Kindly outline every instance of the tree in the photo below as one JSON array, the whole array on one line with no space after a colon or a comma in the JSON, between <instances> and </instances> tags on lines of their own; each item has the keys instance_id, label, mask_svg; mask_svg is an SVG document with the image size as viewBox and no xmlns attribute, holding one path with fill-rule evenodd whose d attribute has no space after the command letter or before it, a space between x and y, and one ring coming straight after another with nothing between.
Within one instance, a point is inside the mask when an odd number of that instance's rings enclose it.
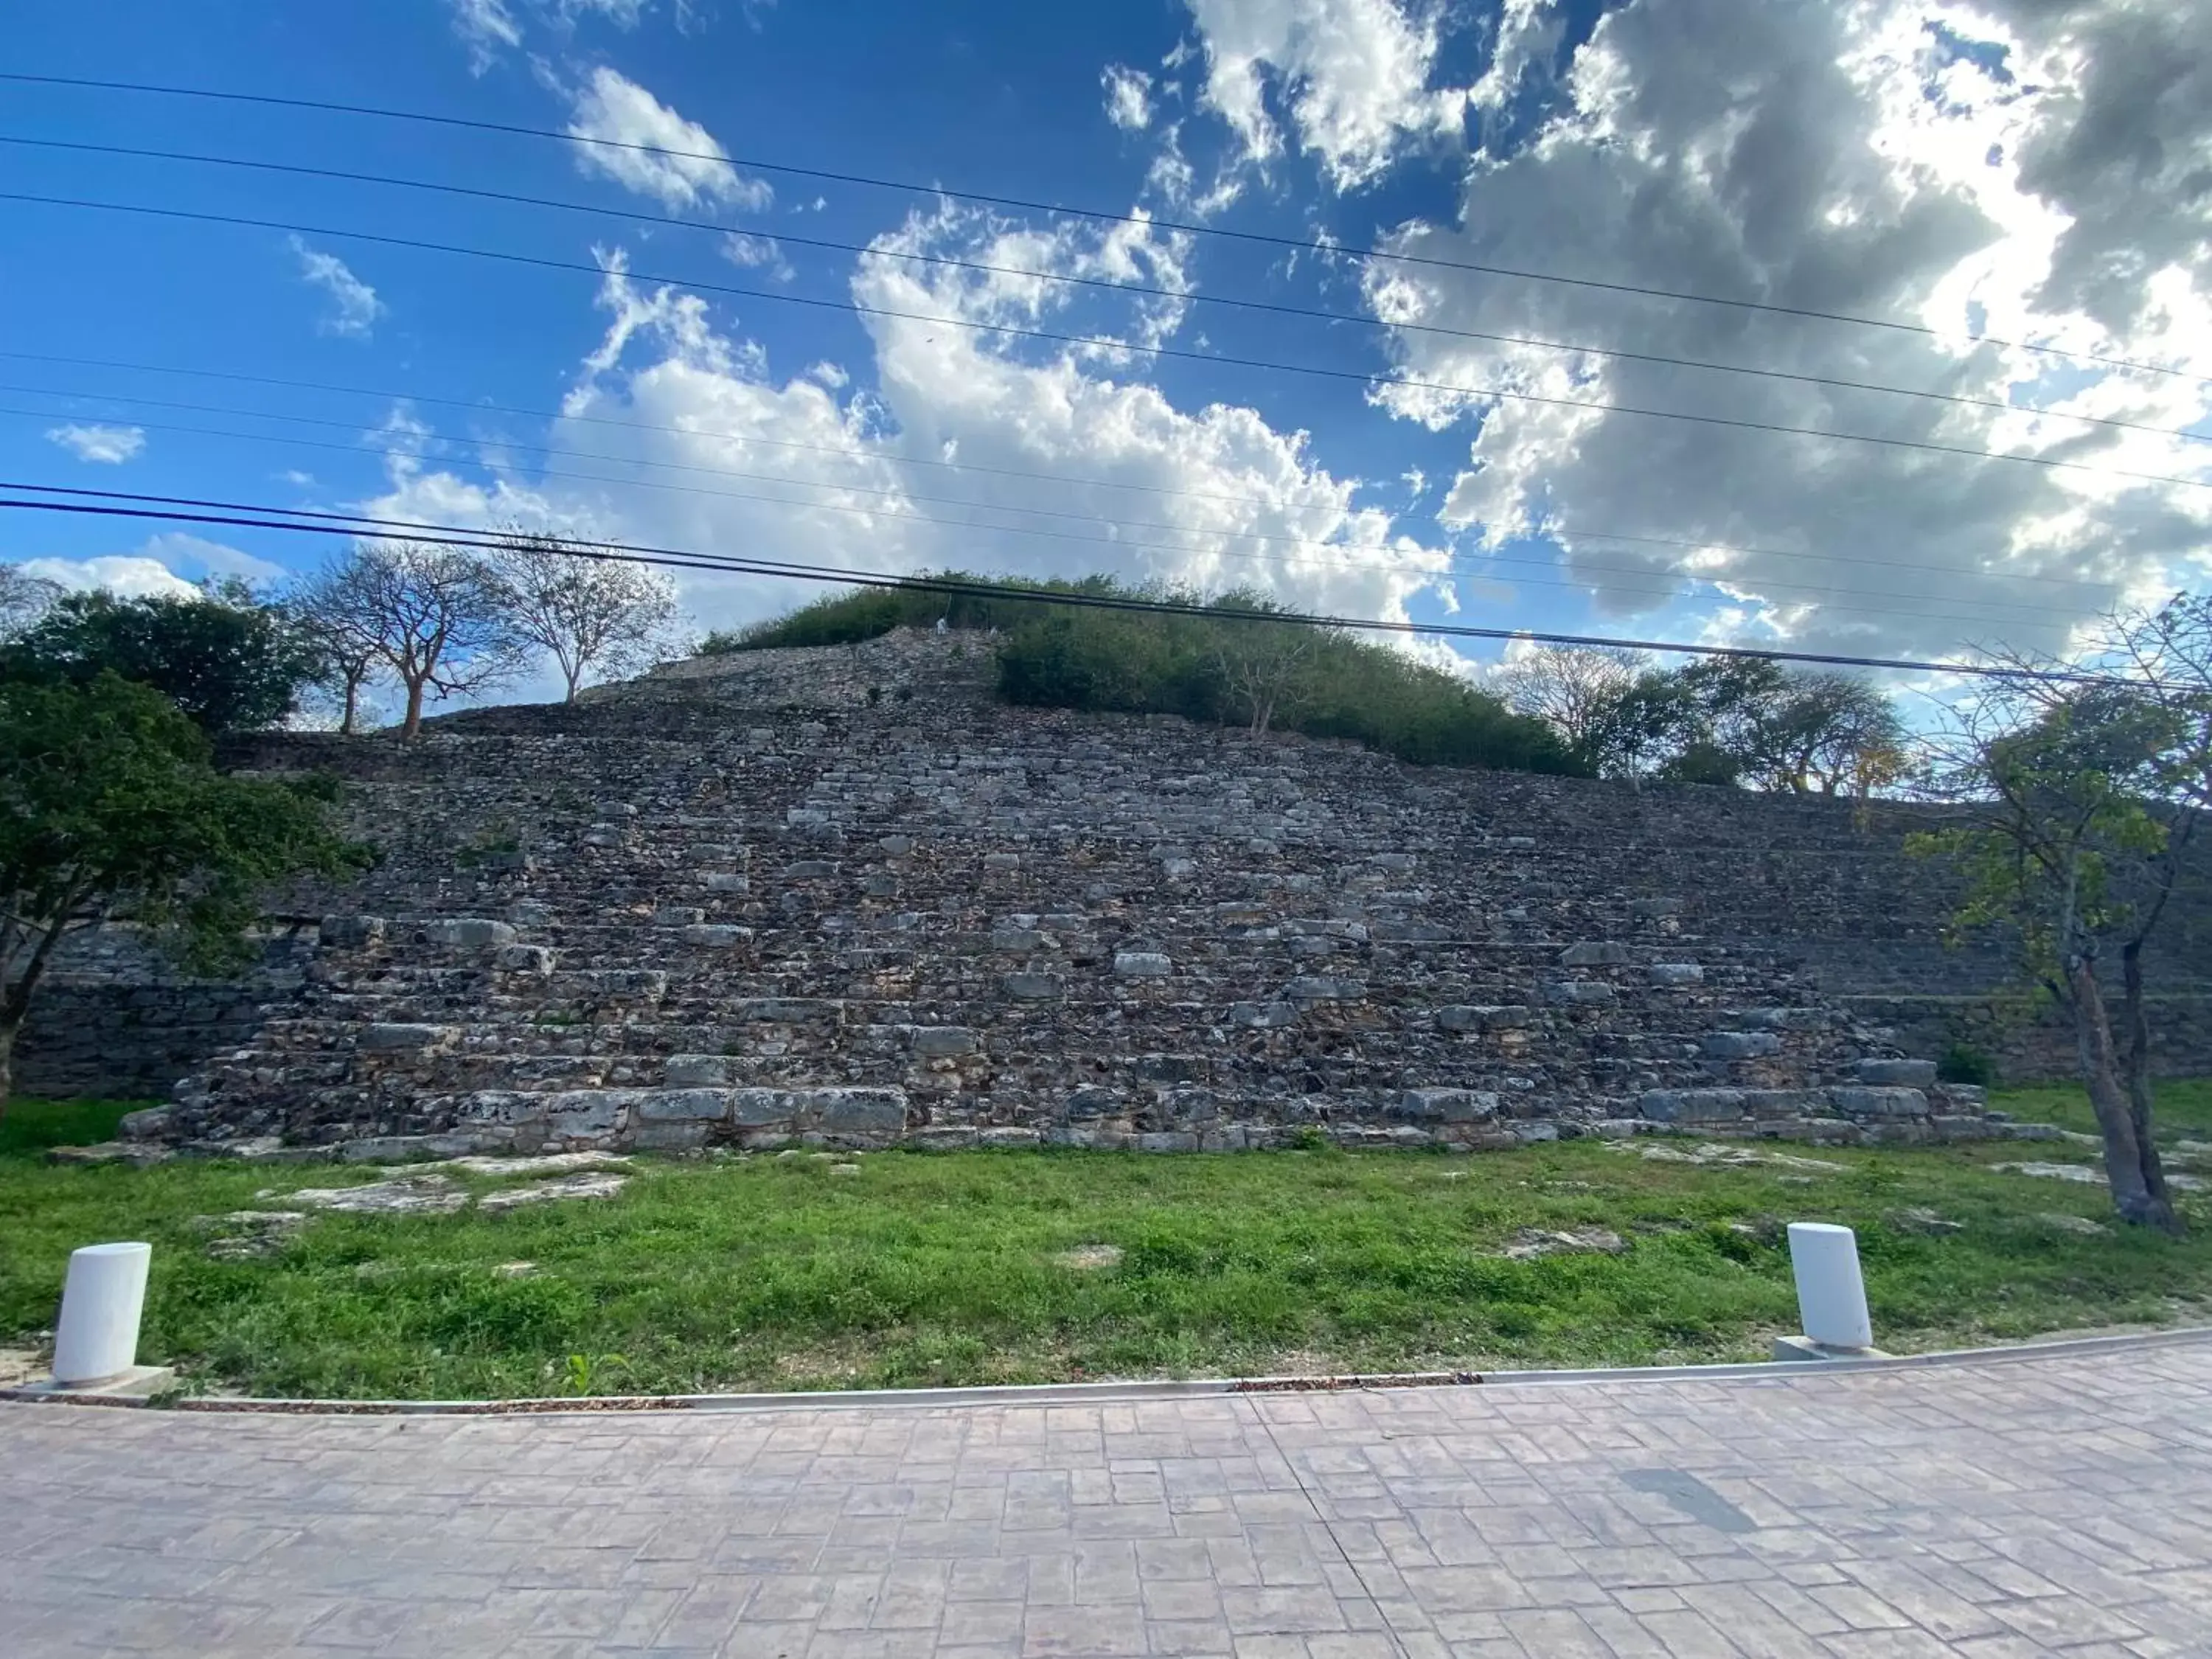
<instances>
[{"instance_id":1,"label":"tree","mask_svg":"<svg viewBox=\"0 0 2212 1659\"><path fill-rule=\"evenodd\" d=\"M1644 656L1627 650L1542 646L1510 661L1498 676L1498 689L1510 706L1520 713L1544 720L1577 757L1600 770L1607 742L1621 735L1620 713L1646 666Z\"/></svg>"},{"instance_id":2,"label":"tree","mask_svg":"<svg viewBox=\"0 0 2212 1659\"><path fill-rule=\"evenodd\" d=\"M507 590L490 562L467 550L421 542L365 542L323 579L331 583L340 609L364 639L374 640L374 656L398 679L405 696L402 737L419 736L424 702L487 688L510 676L519 665L523 641L515 628Z\"/></svg>"},{"instance_id":3,"label":"tree","mask_svg":"<svg viewBox=\"0 0 2212 1659\"><path fill-rule=\"evenodd\" d=\"M100 591L68 594L48 607L38 620L0 649L0 678L30 683L87 684L105 672L147 685L167 696L204 731L213 734L269 727L286 720L315 671L315 653L281 609L258 604L243 586L231 586L187 597L165 595L124 599Z\"/></svg>"},{"instance_id":4,"label":"tree","mask_svg":"<svg viewBox=\"0 0 2212 1659\"><path fill-rule=\"evenodd\" d=\"M615 678L635 673L672 654L679 612L674 585L665 575L645 565L585 551L556 538L514 530L503 537L495 562L515 630L524 640L550 653L565 680L565 701L572 703L588 673Z\"/></svg>"},{"instance_id":5,"label":"tree","mask_svg":"<svg viewBox=\"0 0 2212 1659\"><path fill-rule=\"evenodd\" d=\"M2003 924L2018 935L2026 968L2069 1018L2075 1030L2077 1063L2100 1131L2113 1205L2126 1221L2178 1231L2179 1224L2153 1138L2147 1027L2142 1005L2141 951L2163 915L2179 870L2177 837L2194 830L2194 820L2160 811L2188 732L2172 709L2136 685L2020 679L2008 683L1960 714L1947 781L1968 802L1970 822L1953 830L1913 838L1914 851L1949 854L1967 877L1967 895L1954 921L1960 928ZM2125 1024L2132 1037L2124 1053L2115 1043L2101 963L2115 944L2128 964Z\"/></svg>"},{"instance_id":6,"label":"tree","mask_svg":"<svg viewBox=\"0 0 2212 1659\"><path fill-rule=\"evenodd\" d=\"M1322 631L1308 624L1254 620L1218 623L1212 629L1212 665L1231 703L1244 715L1251 737L1266 737L1278 714L1293 715L1310 697L1311 661ZM1280 608L1259 595L1239 589L1220 597L1208 608L1215 612L1263 617Z\"/></svg>"},{"instance_id":7,"label":"tree","mask_svg":"<svg viewBox=\"0 0 2212 1659\"><path fill-rule=\"evenodd\" d=\"M46 611L64 596L65 590L58 583L27 574L17 564L0 562L0 641L13 638L34 623Z\"/></svg>"},{"instance_id":8,"label":"tree","mask_svg":"<svg viewBox=\"0 0 2212 1659\"><path fill-rule=\"evenodd\" d=\"M357 585L347 580L348 565L343 562L326 568L297 585L284 603L297 630L314 650L317 665L312 682L337 697L341 709L339 732L350 736L357 726L362 694L386 672L373 616Z\"/></svg>"},{"instance_id":9,"label":"tree","mask_svg":"<svg viewBox=\"0 0 2212 1659\"><path fill-rule=\"evenodd\" d=\"M104 672L87 684L0 684L0 1106L8 1096L13 1048L40 977L64 937L108 921L138 924L183 964L202 971L239 960L251 951L245 931L258 917L264 890L289 877L338 872L360 857L330 830L325 809L334 790L325 781L273 781L229 777L214 769L209 737L158 691Z\"/></svg>"}]
</instances>

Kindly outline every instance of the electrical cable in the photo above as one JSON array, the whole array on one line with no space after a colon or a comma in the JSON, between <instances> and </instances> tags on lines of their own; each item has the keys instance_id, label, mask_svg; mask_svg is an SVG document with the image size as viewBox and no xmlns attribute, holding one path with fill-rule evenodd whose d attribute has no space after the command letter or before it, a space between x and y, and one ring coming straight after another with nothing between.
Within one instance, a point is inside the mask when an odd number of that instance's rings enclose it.
<instances>
[{"instance_id":1,"label":"electrical cable","mask_svg":"<svg viewBox=\"0 0 2212 1659\"><path fill-rule=\"evenodd\" d=\"M2020 405L1998 399L1694 358L1425 324L1229 295L996 264L988 262L666 215L658 216L633 210L449 183L257 159L0 134L0 143L232 167L446 194L474 199L593 216L653 227L671 226L723 235L758 235L790 246L930 264L1121 294L1356 325L1386 334L1401 332L1517 346L1925 400L2011 415L2060 420L2209 444L2212 435L2114 417Z\"/></svg>"},{"instance_id":2,"label":"electrical cable","mask_svg":"<svg viewBox=\"0 0 2212 1659\"><path fill-rule=\"evenodd\" d=\"M1868 327L1932 337L1960 337L1979 343L2142 373L2203 380L2188 371L2096 353L1999 338L1978 332L1959 333L1897 320L1387 250L1068 205L704 151L689 151L513 123L321 100L148 82L0 71L0 82L211 100L425 124L753 169L763 172L1121 224L1134 224L1337 258L1355 258Z\"/></svg>"},{"instance_id":3,"label":"electrical cable","mask_svg":"<svg viewBox=\"0 0 2212 1659\"><path fill-rule=\"evenodd\" d=\"M1468 398L1490 398L1550 407L1587 410L1735 429L1859 443L2212 491L2212 479L2195 479L1926 441L1844 432L1592 400L1565 398L1503 388L1468 386L1187 349L924 313L651 273L623 270L625 279L811 307L1067 344L1091 349L1437 392ZM586 274L603 279L612 272L597 264L361 231L149 205L0 191L0 200L283 231Z\"/></svg>"}]
</instances>

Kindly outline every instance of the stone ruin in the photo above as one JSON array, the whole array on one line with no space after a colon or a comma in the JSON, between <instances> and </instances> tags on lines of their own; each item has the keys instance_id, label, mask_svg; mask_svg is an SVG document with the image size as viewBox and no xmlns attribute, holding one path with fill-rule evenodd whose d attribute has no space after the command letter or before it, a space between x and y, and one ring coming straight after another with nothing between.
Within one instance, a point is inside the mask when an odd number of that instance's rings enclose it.
<instances>
[{"instance_id":1,"label":"stone ruin","mask_svg":"<svg viewBox=\"0 0 2212 1659\"><path fill-rule=\"evenodd\" d=\"M1962 965L1940 945L1941 873L1900 854L1908 809L1743 794L1409 766L1347 744L1195 726L1183 720L1008 708L990 698L988 646L971 636L902 633L864 646L697 659L563 706L485 708L434 722L421 742L295 733L258 739L240 759L264 770L325 767L348 780L348 809L384 860L354 886L299 897L303 922L200 1033L222 1046L191 1059L167 1106L134 1115L125 1133L204 1152L299 1147L369 1158L615 1148L1058 1145L1170 1151L1264 1147L1324 1137L1350 1146L1492 1148L1566 1136L1675 1131L1859 1144L2002 1133L1977 1089L1945 1085L1891 1020L1899 996ZM56 975L27 1051L161 1009L162 982L112 958Z\"/></svg>"}]
</instances>

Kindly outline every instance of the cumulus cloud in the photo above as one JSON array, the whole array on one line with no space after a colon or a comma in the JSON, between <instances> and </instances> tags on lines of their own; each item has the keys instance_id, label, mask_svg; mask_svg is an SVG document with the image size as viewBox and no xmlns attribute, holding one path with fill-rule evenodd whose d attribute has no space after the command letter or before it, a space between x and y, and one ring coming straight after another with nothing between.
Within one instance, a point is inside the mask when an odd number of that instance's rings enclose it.
<instances>
[{"instance_id":1,"label":"cumulus cloud","mask_svg":"<svg viewBox=\"0 0 2212 1659\"><path fill-rule=\"evenodd\" d=\"M296 234L289 237L289 245L299 261L303 279L326 293L331 308L317 321L317 332L364 340L371 337L375 321L388 310L371 286L359 279L339 257L312 248Z\"/></svg>"},{"instance_id":2,"label":"cumulus cloud","mask_svg":"<svg viewBox=\"0 0 2212 1659\"><path fill-rule=\"evenodd\" d=\"M561 36L572 34L581 20L596 19L625 33L635 29L653 9L653 0L447 0L453 31L469 51L471 73L481 76L499 61L503 53L521 46L525 34L525 16L531 16ZM672 13L678 32L689 32L696 21L697 7L694 0L674 0Z\"/></svg>"},{"instance_id":3,"label":"cumulus cloud","mask_svg":"<svg viewBox=\"0 0 2212 1659\"><path fill-rule=\"evenodd\" d=\"M48 556L21 560L17 567L27 574L52 580L76 592L101 588L122 597L189 597L199 593L198 579L209 577L235 577L256 584L276 581L289 574L283 567L230 546L185 532L161 532L150 537L133 552L77 558Z\"/></svg>"},{"instance_id":4,"label":"cumulus cloud","mask_svg":"<svg viewBox=\"0 0 2212 1659\"><path fill-rule=\"evenodd\" d=\"M1036 575L1109 572L1218 590L1242 585L1340 612L1397 616L1449 562L1446 550L1408 535L1389 512L1354 503L1362 481L1334 474L1313 456L1304 434L1278 429L1246 406L1176 407L1121 351L1069 346L1046 351L976 329L867 315L875 392L850 391L844 366L816 362L779 374L759 344L720 329L698 295L633 280L621 255L609 252L599 298L606 335L582 365L550 440L561 453L553 467L598 474L604 485L499 471L479 482L448 467L400 461L379 511L485 525L519 516L636 542L741 550L882 573L949 567ZM1054 327L1129 340L1176 325L1179 301L1079 295L1036 279L915 264L897 252L943 252L1027 269L1139 275L1164 287L1185 283L1186 241L1146 224L1031 228L943 204L911 216L863 259L853 282L855 299L883 310L1018 325L1049 315ZM705 626L732 627L816 595L799 581L678 573L687 602Z\"/></svg>"},{"instance_id":5,"label":"cumulus cloud","mask_svg":"<svg viewBox=\"0 0 2212 1659\"><path fill-rule=\"evenodd\" d=\"M520 45L522 28L504 0L450 0L452 29L468 49L471 74L481 76L496 62L501 52Z\"/></svg>"},{"instance_id":6,"label":"cumulus cloud","mask_svg":"<svg viewBox=\"0 0 2212 1659\"><path fill-rule=\"evenodd\" d=\"M71 423L47 428L45 438L88 463L120 464L136 458L144 448L145 436L143 429L136 426Z\"/></svg>"},{"instance_id":7,"label":"cumulus cloud","mask_svg":"<svg viewBox=\"0 0 2212 1659\"><path fill-rule=\"evenodd\" d=\"M1417 17L1390 0L1187 0L1203 45L1206 71L1200 101L1228 123L1249 161L1263 164L1281 152L1284 142L1268 94L1286 112L1300 149L1316 156L1326 177L1340 190L1373 180L1407 143L1424 143L1459 131L1468 100L1465 90L1428 87L1439 46L1435 16Z\"/></svg>"},{"instance_id":8,"label":"cumulus cloud","mask_svg":"<svg viewBox=\"0 0 2212 1659\"><path fill-rule=\"evenodd\" d=\"M1111 124L1126 131L1142 131L1152 121L1151 76L1121 64L1112 64L1102 72L1102 83L1105 94L1105 111Z\"/></svg>"},{"instance_id":9,"label":"cumulus cloud","mask_svg":"<svg viewBox=\"0 0 2212 1659\"><path fill-rule=\"evenodd\" d=\"M716 204L753 212L766 209L774 199L768 182L741 174L726 161L726 152L706 128L686 118L612 68L601 65L574 89L568 133L581 141L574 154L580 172L607 178L677 212Z\"/></svg>"},{"instance_id":10,"label":"cumulus cloud","mask_svg":"<svg viewBox=\"0 0 2212 1659\"><path fill-rule=\"evenodd\" d=\"M1399 327L1392 353L1405 379L1942 444L2121 471L2212 479L2207 446L2064 418L2084 414L2174 429L2212 415L2199 380L2098 370L1966 337L1976 333L2212 374L2212 98L2203 91L2212 35L2119 0L2019 1L1977 12L1939 0L1878 0L1844 9L1749 0L1641 0L1607 15L1568 70L1553 115L1528 144L1468 170L1453 223L1404 225L1388 245L1420 258L1511 265L1917 324L1933 334L1880 330L1380 262L1369 267L1368 302ZM1497 548L1529 533L1555 539L1569 575L1613 619L1656 612L1707 636L1932 654L1978 641L2057 648L2100 610L2207 579L2212 492L2038 466L1657 420L1617 411L1395 387L1378 399L1398 416L1473 434L1443 513ZM1990 409L1417 332L1414 325L1582 343L2044 407Z\"/></svg>"}]
</instances>

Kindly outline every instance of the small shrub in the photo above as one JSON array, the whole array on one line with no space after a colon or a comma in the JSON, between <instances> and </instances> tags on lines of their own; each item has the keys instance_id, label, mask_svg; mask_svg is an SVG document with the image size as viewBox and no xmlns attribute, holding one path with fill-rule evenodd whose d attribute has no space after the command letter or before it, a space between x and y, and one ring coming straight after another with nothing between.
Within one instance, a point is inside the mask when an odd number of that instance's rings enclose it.
<instances>
[{"instance_id":1,"label":"small shrub","mask_svg":"<svg viewBox=\"0 0 2212 1659\"><path fill-rule=\"evenodd\" d=\"M1947 1048L1937 1062L1937 1078L1942 1082L1988 1087L1994 1086L1997 1080L1997 1070L1993 1058L1983 1050L1966 1043L1954 1043Z\"/></svg>"}]
</instances>

